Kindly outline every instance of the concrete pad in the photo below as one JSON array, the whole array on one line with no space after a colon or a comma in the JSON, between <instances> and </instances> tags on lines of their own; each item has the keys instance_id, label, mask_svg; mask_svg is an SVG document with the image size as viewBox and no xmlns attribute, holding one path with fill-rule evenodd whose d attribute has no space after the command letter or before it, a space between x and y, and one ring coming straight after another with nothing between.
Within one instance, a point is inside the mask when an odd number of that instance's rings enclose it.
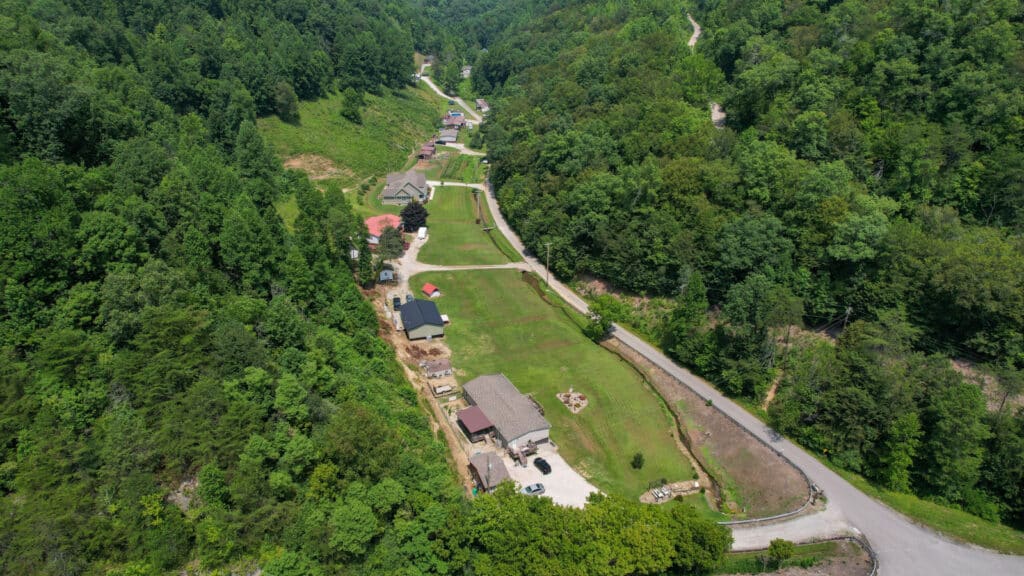
<instances>
[{"instance_id":1,"label":"concrete pad","mask_svg":"<svg viewBox=\"0 0 1024 576\"><path fill-rule=\"evenodd\" d=\"M541 444L536 455L529 457L527 467L518 466L509 456L503 454L503 460L513 480L521 487L536 483L544 484L545 492L544 497L550 497L556 504L567 506L581 508L586 504L587 497L591 492L601 492L577 472L560 456L555 448L549 444ZM550 474L544 475L533 464L533 460L537 457L542 457L549 463L552 469Z\"/></svg>"}]
</instances>

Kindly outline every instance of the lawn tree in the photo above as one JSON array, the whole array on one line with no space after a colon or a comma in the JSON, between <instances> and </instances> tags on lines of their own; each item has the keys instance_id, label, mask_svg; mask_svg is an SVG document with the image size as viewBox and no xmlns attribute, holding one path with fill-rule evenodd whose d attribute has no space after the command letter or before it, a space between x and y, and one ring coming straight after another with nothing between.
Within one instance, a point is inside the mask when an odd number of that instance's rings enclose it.
<instances>
[{"instance_id":1,"label":"lawn tree","mask_svg":"<svg viewBox=\"0 0 1024 576\"><path fill-rule=\"evenodd\" d=\"M387 225L382 231L378 248L378 253L382 260L389 260L397 258L402 254L404 247L404 239L402 233L396 228Z\"/></svg>"},{"instance_id":2,"label":"lawn tree","mask_svg":"<svg viewBox=\"0 0 1024 576\"><path fill-rule=\"evenodd\" d=\"M403 208L400 213L405 231L410 233L414 233L421 227L427 226L427 220L429 213L423 204L415 199Z\"/></svg>"},{"instance_id":3,"label":"lawn tree","mask_svg":"<svg viewBox=\"0 0 1024 576\"><path fill-rule=\"evenodd\" d=\"M631 462L631 467L636 470L642 469L645 463L645 459L642 452L638 452L633 455Z\"/></svg>"}]
</instances>

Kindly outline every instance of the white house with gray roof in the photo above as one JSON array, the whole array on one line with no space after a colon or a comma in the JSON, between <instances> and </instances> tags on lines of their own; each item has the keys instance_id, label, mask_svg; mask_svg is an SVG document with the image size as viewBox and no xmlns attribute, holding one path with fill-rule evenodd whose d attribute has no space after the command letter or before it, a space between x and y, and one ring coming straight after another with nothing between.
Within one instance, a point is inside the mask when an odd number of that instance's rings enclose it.
<instances>
[{"instance_id":1,"label":"white house with gray roof","mask_svg":"<svg viewBox=\"0 0 1024 576\"><path fill-rule=\"evenodd\" d=\"M519 392L509 379L502 374L493 374L478 377L463 385L463 392L469 404L479 407L494 426L497 437L505 447L518 448L530 442L539 443L548 442L551 424L546 420L533 400Z\"/></svg>"}]
</instances>

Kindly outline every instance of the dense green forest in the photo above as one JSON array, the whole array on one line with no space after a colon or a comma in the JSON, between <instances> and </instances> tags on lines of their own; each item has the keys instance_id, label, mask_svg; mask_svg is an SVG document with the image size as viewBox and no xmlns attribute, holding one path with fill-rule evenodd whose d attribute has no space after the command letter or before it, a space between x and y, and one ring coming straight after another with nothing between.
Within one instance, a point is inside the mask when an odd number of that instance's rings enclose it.
<instances>
[{"instance_id":1,"label":"dense green forest","mask_svg":"<svg viewBox=\"0 0 1024 576\"><path fill-rule=\"evenodd\" d=\"M686 507L648 507L614 498L599 498L584 510L565 509L506 490L469 501L447 462L447 448L430 432L430 423L389 347L377 336L378 320L356 283L348 250L365 246L365 230L342 194L320 193L302 174L283 171L252 124L257 115L273 113L295 120L296 101L343 89L384 92L402 86L412 73L415 38L438 45L450 34L422 17L428 11L412 2L228 1L148 3L4 0L0 12L0 419L0 572L7 574L77 574L252 573L258 566L266 576L337 574L610 574L701 573L711 568L729 545L729 534ZM271 202L294 193L300 209L292 234L286 231Z\"/></svg>"},{"instance_id":2,"label":"dense green forest","mask_svg":"<svg viewBox=\"0 0 1024 576\"><path fill-rule=\"evenodd\" d=\"M780 387L767 415L775 427L833 462L894 490L908 491L1024 528L1024 416L1013 401L1024 388L1024 11L1019 1L705 0L689 6L706 32L694 51L687 46L692 29L680 4L658 0L598 3L565 0L526 24L514 22L475 59L472 87L492 100L491 120L484 128L501 207L531 249L541 254L549 244L552 268L564 280L588 272L634 294L675 298L674 311L652 333L675 358L695 368L731 395L761 402L775 381ZM964 358L998 381L996 409L988 410L980 388L952 370L948 357ZM793 325L822 327L839 336L837 342L806 346L788 340ZM727 126L716 130L708 115L710 101L724 105Z\"/></svg>"}]
</instances>

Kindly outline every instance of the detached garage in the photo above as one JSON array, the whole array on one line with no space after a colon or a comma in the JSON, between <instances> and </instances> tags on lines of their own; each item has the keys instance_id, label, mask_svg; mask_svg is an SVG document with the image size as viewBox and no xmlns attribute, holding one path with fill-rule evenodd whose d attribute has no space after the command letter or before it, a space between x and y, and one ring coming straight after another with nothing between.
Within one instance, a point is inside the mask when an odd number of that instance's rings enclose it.
<instances>
[{"instance_id":1,"label":"detached garage","mask_svg":"<svg viewBox=\"0 0 1024 576\"><path fill-rule=\"evenodd\" d=\"M489 422L493 424L496 435L504 447L516 448L525 445L529 442L539 443L548 442L551 426L541 413L532 399L520 393L516 387L502 374L494 374L479 377L463 385L464 394L470 405L478 407Z\"/></svg>"}]
</instances>

